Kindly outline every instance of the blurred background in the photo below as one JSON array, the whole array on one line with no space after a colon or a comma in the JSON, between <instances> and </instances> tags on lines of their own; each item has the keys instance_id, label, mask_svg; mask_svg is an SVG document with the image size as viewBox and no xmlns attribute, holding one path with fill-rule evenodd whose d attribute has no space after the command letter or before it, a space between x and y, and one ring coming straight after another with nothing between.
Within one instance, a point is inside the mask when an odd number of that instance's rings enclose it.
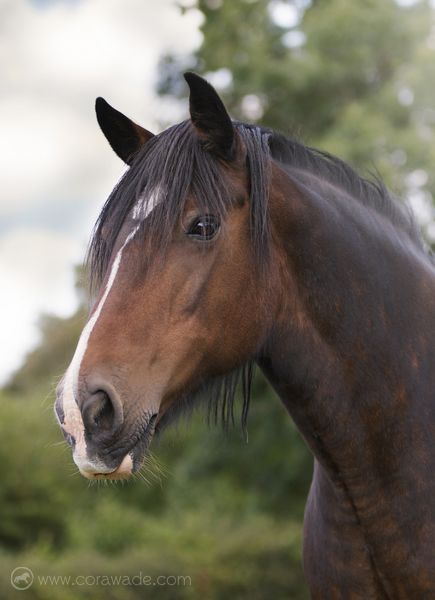
<instances>
[{"instance_id":1,"label":"blurred background","mask_svg":"<svg viewBox=\"0 0 435 600\"><path fill-rule=\"evenodd\" d=\"M233 117L274 127L343 158L364 173L377 173L414 211L429 245L435 240L433 197L435 193L435 5L423 0L71 0L0 0L0 280L2 284L0 326L3 342L0 348L0 598L10 599L24 593L11 587L10 573L17 566L30 567L35 575L182 575L191 577L191 585L136 586L42 585L36 581L25 593L28 599L245 598L307 598L301 567L301 523L313 462L280 403L261 376L257 377L248 428L249 442L237 427L227 433L207 425L202 413L168 431L153 449L154 470L122 486L90 485L78 475L52 416L53 389L72 355L87 312L86 275L81 266L90 232L101 206L124 169L97 128L93 107L95 96L100 96L154 132L187 117L186 87L181 73L190 68L208 77L223 96Z\"/></svg>"}]
</instances>

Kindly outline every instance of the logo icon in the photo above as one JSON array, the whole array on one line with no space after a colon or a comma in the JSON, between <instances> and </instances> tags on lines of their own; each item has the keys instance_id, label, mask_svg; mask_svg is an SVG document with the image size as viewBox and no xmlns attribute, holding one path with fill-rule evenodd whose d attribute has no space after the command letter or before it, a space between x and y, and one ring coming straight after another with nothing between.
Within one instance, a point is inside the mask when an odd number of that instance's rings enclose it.
<instances>
[{"instance_id":1,"label":"logo icon","mask_svg":"<svg viewBox=\"0 0 435 600\"><path fill-rule=\"evenodd\" d=\"M25 567L16 567L11 573L11 584L15 589L20 590L25 590L29 588L32 584L34 580L33 572L29 568Z\"/></svg>"}]
</instances>

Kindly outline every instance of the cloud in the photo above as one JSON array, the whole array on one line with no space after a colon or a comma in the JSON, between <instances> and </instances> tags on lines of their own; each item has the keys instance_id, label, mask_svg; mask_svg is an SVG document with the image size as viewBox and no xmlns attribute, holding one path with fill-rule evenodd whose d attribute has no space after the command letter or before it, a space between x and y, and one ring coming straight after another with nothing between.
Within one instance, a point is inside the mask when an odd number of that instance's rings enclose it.
<instances>
[{"instance_id":1,"label":"cloud","mask_svg":"<svg viewBox=\"0 0 435 600\"><path fill-rule=\"evenodd\" d=\"M40 311L63 312L66 306L73 307L72 260L79 261L94 221L105 199L123 171L123 165L111 151L96 124L93 105L95 97L102 95L112 104L150 129L155 129L160 120L180 119L173 106L158 99L154 93L158 58L165 52L188 53L200 42L199 13L181 14L172 0L147 1L139 0L95 0L44 2L20 0L0 0L0 162L0 260L3 288L9 298L0 318L0 326L7 334L0 359L0 379L4 379L35 340L35 322ZM18 304L23 318L18 316L13 328L7 312ZM35 252L26 244L21 245L24 233L35 246ZM60 275L63 269L69 275L65 278ZM41 287L39 277L43 278L45 287Z\"/></svg>"},{"instance_id":2,"label":"cloud","mask_svg":"<svg viewBox=\"0 0 435 600\"><path fill-rule=\"evenodd\" d=\"M76 308L76 301L72 292L73 286L73 267L80 259L82 251L81 244L72 238L49 231L50 230L15 229L0 239L0 280L3 284L1 325L2 335L2 373L6 374L19 366L23 352L38 341L37 316L43 312L50 312L66 316Z\"/></svg>"}]
</instances>

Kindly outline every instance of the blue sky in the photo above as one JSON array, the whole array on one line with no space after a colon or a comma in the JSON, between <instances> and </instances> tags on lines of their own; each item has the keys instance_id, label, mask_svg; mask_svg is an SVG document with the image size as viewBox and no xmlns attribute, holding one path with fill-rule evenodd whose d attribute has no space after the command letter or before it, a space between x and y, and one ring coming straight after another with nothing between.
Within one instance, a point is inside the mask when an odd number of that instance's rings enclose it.
<instances>
[{"instance_id":1,"label":"blue sky","mask_svg":"<svg viewBox=\"0 0 435 600\"><path fill-rule=\"evenodd\" d=\"M123 171L123 165L111 151L99 130L94 115L94 99L101 95L118 108L150 129L156 129L161 121L176 121L185 116L186 107L157 99L154 92L158 58L167 50L183 53L190 52L200 41L198 12L183 17L172 0L0 0L1 35L0 40L0 161L0 278L2 285L0 368L0 384L20 364L26 352L38 342L38 317L43 311L68 316L76 307L73 276L73 266L81 262L92 226L105 199Z\"/></svg>"}]
</instances>

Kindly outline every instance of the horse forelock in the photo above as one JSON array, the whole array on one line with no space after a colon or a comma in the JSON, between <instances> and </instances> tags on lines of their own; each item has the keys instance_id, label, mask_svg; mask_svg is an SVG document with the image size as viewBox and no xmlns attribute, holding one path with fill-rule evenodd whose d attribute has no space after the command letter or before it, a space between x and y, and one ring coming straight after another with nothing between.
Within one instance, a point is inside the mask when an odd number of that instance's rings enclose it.
<instances>
[{"instance_id":1,"label":"horse forelock","mask_svg":"<svg viewBox=\"0 0 435 600\"><path fill-rule=\"evenodd\" d=\"M128 217L132 216L132 227L138 219L146 226L146 235L155 242L152 248L163 250L183 212L188 195L192 196L199 211L211 213L222 219L233 201L230 182L223 172L222 165L217 158L205 150L190 121L185 121L157 135L144 145L105 203L96 224L88 249L87 260L92 288L97 289L103 282L122 227ZM270 157L267 141L270 133L236 122L235 127L247 150L247 159L253 246L260 261L266 256L267 234L267 207L270 172ZM154 211L156 194L159 198L159 210Z\"/></svg>"}]
</instances>

